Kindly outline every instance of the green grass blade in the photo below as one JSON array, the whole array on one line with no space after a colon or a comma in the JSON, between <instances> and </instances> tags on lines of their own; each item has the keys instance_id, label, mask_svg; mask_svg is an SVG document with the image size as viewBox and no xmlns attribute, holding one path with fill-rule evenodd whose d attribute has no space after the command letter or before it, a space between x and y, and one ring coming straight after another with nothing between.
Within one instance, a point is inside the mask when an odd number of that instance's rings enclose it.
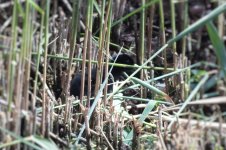
<instances>
[{"instance_id":1,"label":"green grass blade","mask_svg":"<svg viewBox=\"0 0 226 150\"><path fill-rule=\"evenodd\" d=\"M214 51L219 62L221 68L224 73L224 77L226 77L226 49L223 42L219 36L216 28L212 22L210 22L206 24L207 30L211 41L215 50L216 51Z\"/></svg>"},{"instance_id":2,"label":"green grass blade","mask_svg":"<svg viewBox=\"0 0 226 150\"><path fill-rule=\"evenodd\" d=\"M185 108L187 105L193 98L197 93L200 88L204 85L209 78L209 74L206 74L200 81L191 93L185 101L179 110L173 118L170 123L168 127L168 129L171 129L172 126L182 112Z\"/></svg>"},{"instance_id":3,"label":"green grass blade","mask_svg":"<svg viewBox=\"0 0 226 150\"><path fill-rule=\"evenodd\" d=\"M204 25L211 20L212 20L220 14L226 11L226 3L223 3L225 4L219 6L213 10L207 15L203 17L197 21L193 24L188 27L180 33L174 38L170 39L167 43L170 45L184 37L186 35L192 32L193 32Z\"/></svg>"},{"instance_id":4,"label":"green grass blade","mask_svg":"<svg viewBox=\"0 0 226 150\"><path fill-rule=\"evenodd\" d=\"M5 133L10 135L17 140L17 142L9 143L5 143L5 145L0 144L0 149L5 147L2 146L8 146L13 144L17 144L19 140L20 143L23 143L29 146L34 149L41 150L43 149L39 147L31 142L30 142L25 138L21 137L10 131L0 126L0 130Z\"/></svg>"},{"instance_id":5,"label":"green grass blade","mask_svg":"<svg viewBox=\"0 0 226 150\"><path fill-rule=\"evenodd\" d=\"M155 101L149 101L149 102L143 111L139 119L137 120L141 123L147 118L149 114L153 109L156 105L158 103ZM126 144L130 144L130 141L133 137L133 130L131 130L129 134L124 138L126 139L124 139Z\"/></svg>"},{"instance_id":6,"label":"green grass blade","mask_svg":"<svg viewBox=\"0 0 226 150\"><path fill-rule=\"evenodd\" d=\"M155 87L146 82L139 79L135 77L131 77L132 80L137 83L149 89L163 97L164 97L164 99L168 100L172 100L171 99L167 94Z\"/></svg>"},{"instance_id":7,"label":"green grass blade","mask_svg":"<svg viewBox=\"0 0 226 150\"><path fill-rule=\"evenodd\" d=\"M37 144L41 146L43 149L48 150L49 149L54 150L58 150L59 149L55 143L51 140L47 139L37 136L31 136L31 141L32 141Z\"/></svg>"},{"instance_id":8,"label":"green grass blade","mask_svg":"<svg viewBox=\"0 0 226 150\"><path fill-rule=\"evenodd\" d=\"M101 11L96 0L94 0L93 3L93 4L99 15L101 15Z\"/></svg>"},{"instance_id":9,"label":"green grass blade","mask_svg":"<svg viewBox=\"0 0 226 150\"><path fill-rule=\"evenodd\" d=\"M36 4L33 0L29 0L29 2L33 8L39 12L40 14L44 15L44 13L43 9Z\"/></svg>"}]
</instances>

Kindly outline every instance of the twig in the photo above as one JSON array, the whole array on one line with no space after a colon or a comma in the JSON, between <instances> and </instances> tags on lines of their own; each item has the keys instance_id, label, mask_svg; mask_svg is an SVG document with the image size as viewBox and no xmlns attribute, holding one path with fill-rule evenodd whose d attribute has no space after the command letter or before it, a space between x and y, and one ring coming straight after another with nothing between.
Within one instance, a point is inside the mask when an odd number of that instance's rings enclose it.
<instances>
[{"instance_id":1,"label":"twig","mask_svg":"<svg viewBox=\"0 0 226 150\"><path fill-rule=\"evenodd\" d=\"M110 149L114 150L114 149L111 144L108 140L104 133L101 129L102 128L98 128L97 126L97 128L100 132L106 141L108 145L110 148Z\"/></svg>"}]
</instances>

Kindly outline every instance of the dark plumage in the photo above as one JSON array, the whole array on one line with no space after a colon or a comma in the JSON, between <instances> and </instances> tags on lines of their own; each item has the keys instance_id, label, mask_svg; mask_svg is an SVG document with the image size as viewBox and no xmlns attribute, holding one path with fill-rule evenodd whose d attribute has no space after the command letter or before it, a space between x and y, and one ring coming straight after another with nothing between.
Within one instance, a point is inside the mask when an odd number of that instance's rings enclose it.
<instances>
[{"instance_id":1,"label":"dark plumage","mask_svg":"<svg viewBox=\"0 0 226 150\"><path fill-rule=\"evenodd\" d=\"M133 69L125 67L118 67L114 66L111 72L113 79L110 76L108 82L111 83L112 83L114 78L115 82L116 80L120 80L122 78L123 72L127 72L125 73L130 74L133 72ZM81 80L81 73L77 73L73 79L72 78L70 89L70 95L79 96L80 96ZM117 59L115 63L131 65L134 65L134 62L130 55L124 54L120 54ZM91 79L91 96L94 96L94 92L96 80L96 76L97 68L93 68L91 74L92 72ZM88 74L86 70L85 79L85 84L84 91L84 95L87 95L88 89ZM113 56L112 60L109 61L113 63L116 58L116 56ZM110 90L113 88L111 87L108 89ZM109 66L109 70L110 70L111 66ZM103 79L104 81L104 78Z\"/></svg>"}]
</instances>

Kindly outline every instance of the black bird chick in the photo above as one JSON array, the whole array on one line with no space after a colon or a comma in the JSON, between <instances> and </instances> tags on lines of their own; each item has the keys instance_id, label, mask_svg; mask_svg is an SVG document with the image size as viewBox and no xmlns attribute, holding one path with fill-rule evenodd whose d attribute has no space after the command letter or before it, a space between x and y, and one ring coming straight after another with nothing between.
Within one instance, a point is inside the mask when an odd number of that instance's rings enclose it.
<instances>
[{"instance_id":1,"label":"black bird chick","mask_svg":"<svg viewBox=\"0 0 226 150\"><path fill-rule=\"evenodd\" d=\"M108 82L111 83L112 83L114 78L115 81L121 79L123 75L123 72L127 73L128 75L132 74L133 70L132 68L122 67L120 67L114 66L111 72L111 73L113 77L113 80L110 76ZM77 73L73 79L72 79L70 87L70 95L77 96L79 97L80 96L81 86L81 73ZM115 60L115 63L130 65L134 65L134 60L127 54L121 54L117 57L118 56L113 56L112 60L110 60L110 62L114 62ZM97 68L93 68L91 72L91 96L94 96L94 92L96 80L96 76ZM87 95L88 89L88 73L86 72L85 76L85 80L84 95ZM104 80L104 76L103 74L103 78L102 82ZM108 89L110 90L113 88L111 87ZM109 66L109 71L111 67L112 66Z\"/></svg>"}]
</instances>

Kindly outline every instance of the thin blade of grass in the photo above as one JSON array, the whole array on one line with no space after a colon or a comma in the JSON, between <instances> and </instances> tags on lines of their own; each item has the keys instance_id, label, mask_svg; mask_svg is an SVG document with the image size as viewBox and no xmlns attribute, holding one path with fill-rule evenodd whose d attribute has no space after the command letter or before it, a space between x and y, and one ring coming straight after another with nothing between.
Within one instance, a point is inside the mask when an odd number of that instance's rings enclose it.
<instances>
[{"instance_id":1,"label":"thin blade of grass","mask_svg":"<svg viewBox=\"0 0 226 150\"><path fill-rule=\"evenodd\" d=\"M100 16L101 12L101 11L96 0L94 0L93 3L93 4L97 11Z\"/></svg>"},{"instance_id":2,"label":"thin blade of grass","mask_svg":"<svg viewBox=\"0 0 226 150\"><path fill-rule=\"evenodd\" d=\"M168 129L171 129L172 126L177 119L178 117L182 112L188 104L193 98L197 93L198 91L204 84L208 79L209 78L209 74L206 74L200 81L198 84L191 93L185 101L179 110L175 115L171 121L168 127Z\"/></svg>"},{"instance_id":3,"label":"thin blade of grass","mask_svg":"<svg viewBox=\"0 0 226 150\"><path fill-rule=\"evenodd\" d=\"M220 14L226 11L226 3L223 3L225 4L219 6L213 10L207 15L203 17L197 21L193 24L188 27L180 33L174 38L170 39L167 43L170 45L184 37L186 35L192 32L193 32L204 25L209 21L212 20Z\"/></svg>"},{"instance_id":4,"label":"thin blade of grass","mask_svg":"<svg viewBox=\"0 0 226 150\"><path fill-rule=\"evenodd\" d=\"M147 118L149 114L153 109L156 105L158 103L155 101L149 101L149 102L143 111L139 119L137 120L141 123ZM125 138L124 140L126 144L130 144L132 142L130 141L133 137L133 128Z\"/></svg>"},{"instance_id":5,"label":"thin blade of grass","mask_svg":"<svg viewBox=\"0 0 226 150\"><path fill-rule=\"evenodd\" d=\"M169 77L177 74L181 72L185 72L186 70L201 66L203 63L202 62L198 62L198 63L192 65L184 68L183 69L179 69L175 71L165 74L161 76L159 76L155 78L145 81L145 82L150 83L154 81L156 81L162 79L166 77ZM139 84L134 84L136 85L133 85L127 88L125 89L129 89L128 88L131 89L139 87ZM121 92L125 90L123 90L118 91Z\"/></svg>"},{"instance_id":6,"label":"thin blade of grass","mask_svg":"<svg viewBox=\"0 0 226 150\"><path fill-rule=\"evenodd\" d=\"M13 39L11 45L9 59L9 65L10 67L8 77L8 84L9 82L8 91L8 103L9 103L8 107L8 111L11 112L11 107L10 107L13 100L13 88L15 84L15 77L14 79L15 73L15 66L16 68L15 62L16 50L15 52L16 47L17 37L17 30L16 30L18 22L17 19L18 19L17 14L18 12L17 5L14 5L13 10L12 28L12 34L13 38L11 39ZM13 1L16 3L17 3L17 0Z\"/></svg>"},{"instance_id":7,"label":"thin blade of grass","mask_svg":"<svg viewBox=\"0 0 226 150\"><path fill-rule=\"evenodd\" d=\"M216 51L214 51L216 55L220 65L222 72L223 70L224 76L225 78L226 76L226 49L223 42L219 36L216 28L214 24L212 23L214 22L210 22L206 24L207 29L208 33L209 36L215 50Z\"/></svg>"},{"instance_id":8,"label":"thin blade of grass","mask_svg":"<svg viewBox=\"0 0 226 150\"><path fill-rule=\"evenodd\" d=\"M43 149L34 144L28 141L24 138L23 138L8 130L0 126L0 130L5 133L10 135L17 140L33 148L38 150L42 150ZM5 148L1 146L3 145L0 145L0 149L3 148ZM17 144L16 142L15 144Z\"/></svg>"},{"instance_id":9,"label":"thin blade of grass","mask_svg":"<svg viewBox=\"0 0 226 150\"><path fill-rule=\"evenodd\" d=\"M30 140L37 144L41 146L43 149L48 150L49 149L54 150L58 150L59 149L55 143L51 140L46 139L38 136L31 136L30 138L32 139Z\"/></svg>"},{"instance_id":10,"label":"thin blade of grass","mask_svg":"<svg viewBox=\"0 0 226 150\"><path fill-rule=\"evenodd\" d=\"M171 98L165 93L157 88L151 85L146 82L139 79L135 77L131 77L132 80L137 83L151 90L157 94L158 94L164 98L166 100L172 103L173 102Z\"/></svg>"},{"instance_id":11,"label":"thin blade of grass","mask_svg":"<svg viewBox=\"0 0 226 150\"><path fill-rule=\"evenodd\" d=\"M37 10L40 14L44 15L44 13L43 9L36 4L33 0L28 0L29 2L35 10Z\"/></svg>"}]
</instances>

